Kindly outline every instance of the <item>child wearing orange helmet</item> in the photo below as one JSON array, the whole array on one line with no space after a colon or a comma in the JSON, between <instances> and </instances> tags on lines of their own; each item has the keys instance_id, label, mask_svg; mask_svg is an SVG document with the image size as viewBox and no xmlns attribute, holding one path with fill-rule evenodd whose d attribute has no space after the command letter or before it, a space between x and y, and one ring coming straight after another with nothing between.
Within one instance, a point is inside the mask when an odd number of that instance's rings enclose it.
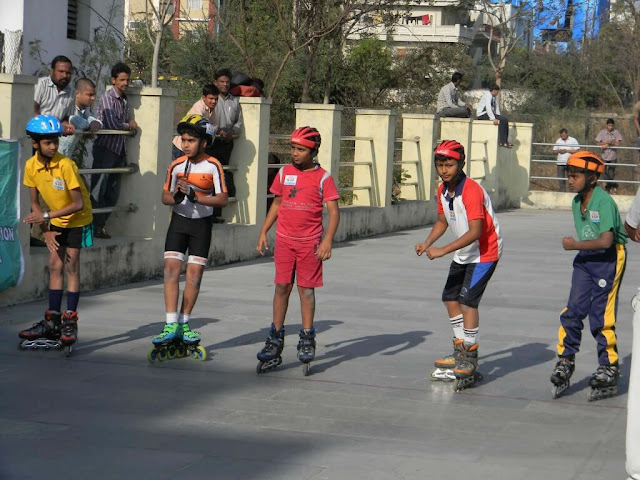
<instances>
[{"instance_id":1,"label":"child wearing orange helmet","mask_svg":"<svg viewBox=\"0 0 640 480\"><path fill-rule=\"evenodd\" d=\"M438 188L438 217L426 240L415 245L417 256L425 253L430 260L454 253L449 275L442 296L454 333L453 343L454 347L453 353L435 362L436 369L431 375L432 380L454 381L454 390L458 391L473 385L481 376L477 373L479 316L478 307L485 289L497 265L502 249L502 241L499 225L488 194L484 188L464 174L465 155L463 146L455 140L444 140L436 146L434 159L437 171L443 182ZM432 246L450 228L457 239L442 247Z\"/></svg>"},{"instance_id":2,"label":"child wearing orange helmet","mask_svg":"<svg viewBox=\"0 0 640 480\"><path fill-rule=\"evenodd\" d=\"M617 382L619 377L617 343L615 329L619 289L623 276L626 263L626 243L627 239L616 203L609 194L597 185L598 178L605 170L605 163L596 155L587 151L578 151L570 156L567 162L569 190L577 193L572 202L573 216L578 238L565 237L561 240L564 250L579 250L573 262L572 284L567 305L561 313L557 349L559 359L551 376L552 394L555 399L568 388L570 378L575 368L575 354L579 351L584 318L589 316L590 331L596 340L599 366L589 381L590 388L589 401L617 395Z\"/></svg>"}]
</instances>

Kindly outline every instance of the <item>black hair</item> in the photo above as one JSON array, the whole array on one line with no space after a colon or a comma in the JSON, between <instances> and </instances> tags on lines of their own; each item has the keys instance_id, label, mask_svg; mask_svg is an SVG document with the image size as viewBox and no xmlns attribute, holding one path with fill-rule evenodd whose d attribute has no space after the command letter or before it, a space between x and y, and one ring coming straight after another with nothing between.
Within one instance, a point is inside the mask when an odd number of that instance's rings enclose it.
<instances>
[{"instance_id":1,"label":"black hair","mask_svg":"<svg viewBox=\"0 0 640 480\"><path fill-rule=\"evenodd\" d=\"M490 91L494 91L495 90L500 91L501 89L499 85L496 84L492 85L489 89Z\"/></svg>"},{"instance_id":2,"label":"black hair","mask_svg":"<svg viewBox=\"0 0 640 480\"><path fill-rule=\"evenodd\" d=\"M459 72L454 72L451 78L451 82L455 83L463 78L463 74Z\"/></svg>"},{"instance_id":3,"label":"black hair","mask_svg":"<svg viewBox=\"0 0 640 480\"><path fill-rule=\"evenodd\" d=\"M615 122L613 118L609 118L608 120L607 118L606 124L610 124L615 125Z\"/></svg>"},{"instance_id":4,"label":"black hair","mask_svg":"<svg viewBox=\"0 0 640 480\"><path fill-rule=\"evenodd\" d=\"M95 85L93 81L85 77L84 77L77 79L74 85L75 90L79 91L83 91L87 88L95 88Z\"/></svg>"},{"instance_id":5,"label":"black hair","mask_svg":"<svg viewBox=\"0 0 640 480\"><path fill-rule=\"evenodd\" d=\"M598 182L597 181L600 177L600 173L596 172L597 171L589 170L570 165L568 165L567 168L567 173L579 173L584 174L587 179L591 175L595 176L596 180L596 184ZM595 183L592 185L595 186Z\"/></svg>"},{"instance_id":6,"label":"black hair","mask_svg":"<svg viewBox=\"0 0 640 480\"><path fill-rule=\"evenodd\" d=\"M560 134L564 133L568 133L568 130L565 128L561 128L559 131Z\"/></svg>"},{"instance_id":7,"label":"black hair","mask_svg":"<svg viewBox=\"0 0 640 480\"><path fill-rule=\"evenodd\" d=\"M229 68L224 68L215 72L214 76L214 80L218 80L221 77L225 76L231 80L232 74Z\"/></svg>"},{"instance_id":8,"label":"black hair","mask_svg":"<svg viewBox=\"0 0 640 480\"><path fill-rule=\"evenodd\" d=\"M219 88L212 84L208 84L203 86L202 95L205 96L209 95L213 95L215 96L220 94Z\"/></svg>"},{"instance_id":9,"label":"black hair","mask_svg":"<svg viewBox=\"0 0 640 480\"><path fill-rule=\"evenodd\" d=\"M51 63L51 68L54 69L56 68L56 64L59 63L68 63L73 67L71 60L67 57L63 55L59 55L55 57L54 57Z\"/></svg>"},{"instance_id":10,"label":"black hair","mask_svg":"<svg viewBox=\"0 0 640 480\"><path fill-rule=\"evenodd\" d=\"M111 70L111 78L116 78L122 73L126 73L127 75L131 75L131 70L129 66L122 62L119 62L114 65L113 66Z\"/></svg>"}]
</instances>

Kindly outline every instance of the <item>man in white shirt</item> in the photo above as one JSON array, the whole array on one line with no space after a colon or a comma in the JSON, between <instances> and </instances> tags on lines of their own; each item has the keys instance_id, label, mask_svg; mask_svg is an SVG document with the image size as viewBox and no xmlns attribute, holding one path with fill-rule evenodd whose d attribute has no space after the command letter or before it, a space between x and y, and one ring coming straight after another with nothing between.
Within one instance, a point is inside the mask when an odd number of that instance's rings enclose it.
<instances>
[{"instance_id":1,"label":"man in white shirt","mask_svg":"<svg viewBox=\"0 0 640 480\"><path fill-rule=\"evenodd\" d=\"M498 125L498 141L500 146L508 148L514 147L512 146L514 145L508 142L508 120L505 116L501 115L499 103L496 98L500 91L500 87L497 85L493 85L482 97L477 106L477 120L492 120L494 125Z\"/></svg>"},{"instance_id":2,"label":"man in white shirt","mask_svg":"<svg viewBox=\"0 0 640 480\"><path fill-rule=\"evenodd\" d=\"M566 163L572 152L577 151L579 143L574 137L569 136L568 130L566 128L562 128L559 132L560 136L555 143L553 151L557 153L557 158L556 162L557 166L557 177L563 178L559 182L559 187L560 191L566 191L566 180L567 168Z\"/></svg>"}]
</instances>

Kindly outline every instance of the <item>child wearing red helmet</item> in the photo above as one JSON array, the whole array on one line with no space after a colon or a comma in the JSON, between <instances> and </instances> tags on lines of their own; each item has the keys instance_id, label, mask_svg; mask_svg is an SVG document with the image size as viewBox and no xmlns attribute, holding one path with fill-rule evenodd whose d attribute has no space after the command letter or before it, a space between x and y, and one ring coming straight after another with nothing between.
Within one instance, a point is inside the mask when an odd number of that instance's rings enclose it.
<instances>
[{"instance_id":1,"label":"child wearing red helmet","mask_svg":"<svg viewBox=\"0 0 640 480\"><path fill-rule=\"evenodd\" d=\"M444 140L436 146L434 159L437 171L443 182L438 188L438 217L425 242L414 245L417 256L425 253L430 260L454 253L448 278L442 296L454 333L453 343L454 347L453 353L435 362L436 369L431 375L432 380L454 381L454 390L458 391L474 384L481 377L477 374L479 317L478 306L488 282L496 268L502 249L502 241L498 222L488 194L478 183L466 176L463 170L465 162L464 146L454 140ZM457 239L442 247L432 246L450 228Z\"/></svg>"},{"instance_id":2,"label":"child wearing red helmet","mask_svg":"<svg viewBox=\"0 0 640 480\"><path fill-rule=\"evenodd\" d=\"M577 193L572 202L572 209L578 240L568 236L561 239L564 250L579 250L573 262L572 283L568 301L560 316L561 325L558 334L557 352L559 359L550 378L554 399L562 394L569 386L570 378L575 368L575 355L580 347L584 319L588 314L591 333L596 338L599 365L589 382L590 388L589 401L617 395L617 382L619 377L617 343L615 330L619 290L626 263L626 245L627 238L616 203L609 194L597 185L598 178L605 170L605 163L596 155L587 151L579 151L572 154L567 161L569 190Z\"/></svg>"},{"instance_id":3,"label":"child wearing red helmet","mask_svg":"<svg viewBox=\"0 0 640 480\"><path fill-rule=\"evenodd\" d=\"M277 219L276 234L276 247L274 252L275 270L275 292L273 302L273 321L265 346L257 355L259 362L257 372L262 373L274 368L282 362L281 354L284 346L284 323L289 299L296 276L301 305L302 327L299 333L298 358L303 364L304 375L308 375L309 365L315 355L315 330L313 326L315 306L315 288L323 285L322 262L331 258L332 243L339 224L338 200L340 196L332 176L314 161L321 143L320 133L314 128L306 126L296 129L291 136L291 146L292 164L281 167L269 191L276 195L261 229L256 250L262 256L268 248L267 233ZM323 203L326 204L329 218L327 229L323 236Z\"/></svg>"}]
</instances>

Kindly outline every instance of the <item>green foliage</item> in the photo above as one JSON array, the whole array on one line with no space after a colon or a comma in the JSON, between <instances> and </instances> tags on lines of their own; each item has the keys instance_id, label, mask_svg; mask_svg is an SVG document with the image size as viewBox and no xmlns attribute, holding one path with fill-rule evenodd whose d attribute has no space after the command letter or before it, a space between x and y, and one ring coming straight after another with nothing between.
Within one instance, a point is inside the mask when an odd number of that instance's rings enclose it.
<instances>
[{"instance_id":1,"label":"green foliage","mask_svg":"<svg viewBox=\"0 0 640 480\"><path fill-rule=\"evenodd\" d=\"M150 84L152 67L154 46L149 38L146 28L141 27L130 32L125 42L125 62L131 66L133 78L142 80L146 84ZM170 27L166 27L162 35L158 71L159 76L171 75L171 69L172 57L171 59L172 45L177 41L173 38Z\"/></svg>"}]
</instances>

